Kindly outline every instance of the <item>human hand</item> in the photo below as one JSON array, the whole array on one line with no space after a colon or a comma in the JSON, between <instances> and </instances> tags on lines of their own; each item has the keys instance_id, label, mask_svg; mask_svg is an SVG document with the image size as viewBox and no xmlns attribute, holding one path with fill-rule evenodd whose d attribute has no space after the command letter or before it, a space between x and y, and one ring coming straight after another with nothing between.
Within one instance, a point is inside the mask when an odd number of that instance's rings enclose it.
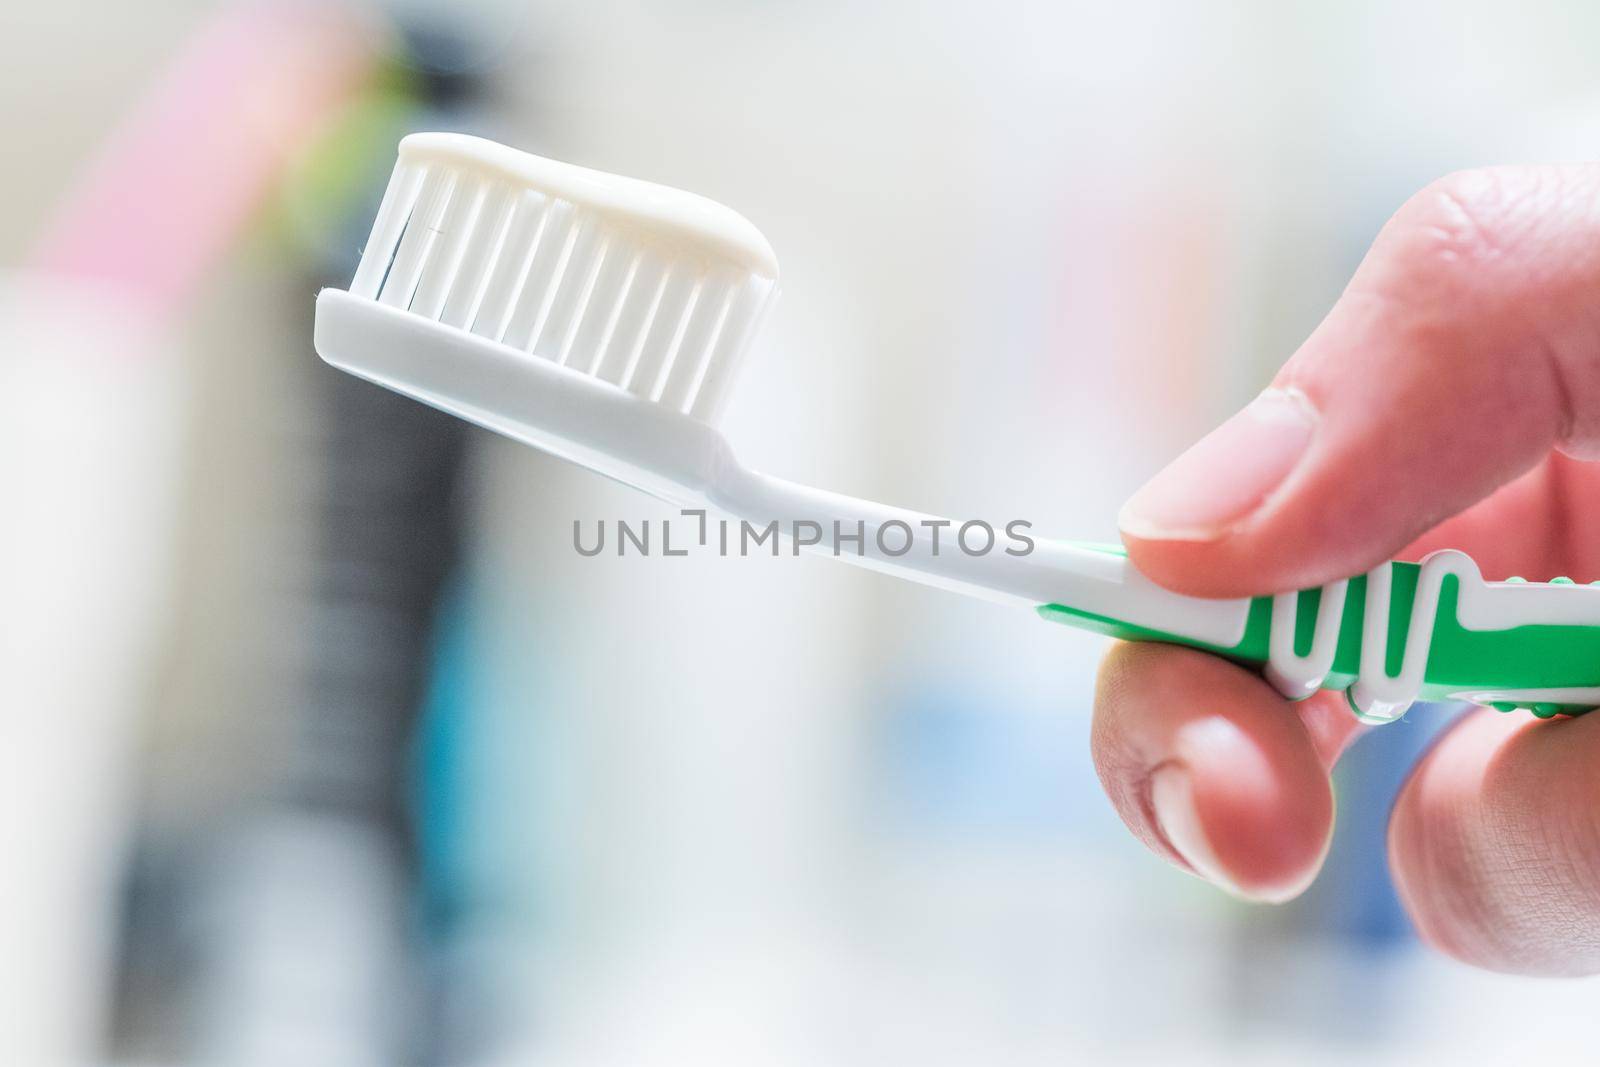
<instances>
[{"instance_id":1,"label":"human hand","mask_svg":"<svg viewBox=\"0 0 1600 1067\"><path fill-rule=\"evenodd\" d=\"M1119 521L1130 558L1152 580L1189 595L1233 597L1314 586L1446 546L1466 550L1489 577L1600 579L1600 472L1600 418L1600 166L1499 168L1453 175L1421 191L1388 222L1338 303L1260 397L1161 472L1128 502ZM1101 668L1092 741L1097 768L1116 809L1136 835L1166 858L1245 898L1277 902L1297 895L1316 876L1331 836L1334 809L1328 774L1340 754L1362 730L1337 692L1289 704L1258 676L1212 656L1175 645L1116 645ZM1453 726L1412 772L1391 816L1388 856L1401 897L1423 938L1454 957L1492 969L1539 975L1600 972L1600 713L1553 722L1477 709Z\"/></svg>"}]
</instances>

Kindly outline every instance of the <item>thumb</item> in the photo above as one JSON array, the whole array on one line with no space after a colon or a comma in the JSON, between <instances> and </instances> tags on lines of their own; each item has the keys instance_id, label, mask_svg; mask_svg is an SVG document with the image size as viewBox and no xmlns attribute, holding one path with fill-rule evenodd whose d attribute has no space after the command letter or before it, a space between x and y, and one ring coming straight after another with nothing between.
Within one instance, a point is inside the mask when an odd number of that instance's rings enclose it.
<instances>
[{"instance_id":1,"label":"thumb","mask_svg":"<svg viewBox=\"0 0 1600 1067\"><path fill-rule=\"evenodd\" d=\"M1600 317L1593 295L1600 290L1600 165L1492 169L1452 175L1420 192L1386 225L1340 300L1264 393L1151 480L1126 504L1118 521L1132 560L1152 580L1200 597L1254 595L1310 586L1369 570L1433 526L1536 465L1555 446L1579 456L1600 455Z\"/></svg>"}]
</instances>

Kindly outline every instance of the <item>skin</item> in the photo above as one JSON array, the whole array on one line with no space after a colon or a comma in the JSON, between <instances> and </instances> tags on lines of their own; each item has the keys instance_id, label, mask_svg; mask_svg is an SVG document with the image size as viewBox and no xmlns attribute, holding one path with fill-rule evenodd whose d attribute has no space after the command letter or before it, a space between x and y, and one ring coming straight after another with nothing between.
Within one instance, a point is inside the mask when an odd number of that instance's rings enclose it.
<instances>
[{"instance_id":1,"label":"skin","mask_svg":"<svg viewBox=\"0 0 1600 1067\"><path fill-rule=\"evenodd\" d=\"M1600 509L1600 439L1600 166L1498 168L1451 175L1419 192L1388 222L1337 304L1272 382L1275 391L1181 458L1130 501L1122 517L1123 539L1136 566L1164 586L1196 596L1244 596L1316 585L1446 546L1464 549L1490 577L1600 579L1600 533L1584 518ZM1334 819L1328 772L1361 728L1335 693L1289 704L1255 675L1189 649L1119 644L1101 667L1092 737L1095 762L1110 799L1132 831L1161 856L1249 900L1285 901L1306 888L1322 863ZM1552 722L1476 710L1465 715L1416 765L1391 814L1388 857L1403 901L1423 938L1441 951L1480 967L1523 974L1578 975L1600 972L1600 713Z\"/></svg>"}]
</instances>

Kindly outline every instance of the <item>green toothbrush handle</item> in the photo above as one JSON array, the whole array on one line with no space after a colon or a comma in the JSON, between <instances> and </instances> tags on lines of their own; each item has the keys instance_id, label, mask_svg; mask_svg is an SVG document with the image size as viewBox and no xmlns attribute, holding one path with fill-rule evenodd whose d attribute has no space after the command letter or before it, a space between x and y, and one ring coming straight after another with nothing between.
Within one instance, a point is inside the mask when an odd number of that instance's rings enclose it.
<instances>
[{"instance_id":1,"label":"green toothbrush handle","mask_svg":"<svg viewBox=\"0 0 1600 1067\"><path fill-rule=\"evenodd\" d=\"M1042 617L1126 640L1167 642L1196 647L1262 670L1287 696L1308 696L1315 688L1345 690L1357 715L1373 721L1393 721L1413 699L1466 699L1508 711L1523 707L1542 717L1586 712L1600 703L1600 586L1579 586L1562 577L1547 583L1485 583L1470 560L1458 552L1436 553L1421 563L1393 562L1344 582L1275 597L1251 599L1242 638L1229 648L1052 603L1039 608Z\"/></svg>"}]
</instances>

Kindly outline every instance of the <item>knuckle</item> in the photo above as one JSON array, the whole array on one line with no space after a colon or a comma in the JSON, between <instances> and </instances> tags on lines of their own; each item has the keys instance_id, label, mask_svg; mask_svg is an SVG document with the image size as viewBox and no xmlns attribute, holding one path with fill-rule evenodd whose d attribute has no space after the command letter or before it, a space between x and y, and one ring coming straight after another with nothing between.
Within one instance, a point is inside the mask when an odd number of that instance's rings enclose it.
<instances>
[{"instance_id":1,"label":"knuckle","mask_svg":"<svg viewBox=\"0 0 1600 1067\"><path fill-rule=\"evenodd\" d=\"M1503 394L1520 398L1523 412L1540 411L1556 448L1587 459L1600 457L1600 315L1593 297L1600 276L1600 165L1507 166L1458 172L1432 183L1408 202L1385 231L1389 244L1365 287L1399 309L1395 319L1414 343L1451 356L1451 365L1482 376Z\"/></svg>"},{"instance_id":2,"label":"knuckle","mask_svg":"<svg viewBox=\"0 0 1600 1067\"><path fill-rule=\"evenodd\" d=\"M1435 234L1441 247L1458 252L1464 258L1493 258L1504 250L1504 216L1508 197L1503 173L1490 170L1468 170L1450 174L1432 183L1420 193L1417 208L1423 228Z\"/></svg>"},{"instance_id":3,"label":"knuckle","mask_svg":"<svg viewBox=\"0 0 1600 1067\"><path fill-rule=\"evenodd\" d=\"M1530 172L1508 168L1459 171L1438 179L1413 196L1395 217L1393 253L1400 269L1455 286L1476 286L1500 263L1512 258L1525 228L1524 216L1532 184L1538 181Z\"/></svg>"},{"instance_id":4,"label":"knuckle","mask_svg":"<svg viewBox=\"0 0 1600 1067\"><path fill-rule=\"evenodd\" d=\"M1385 229L1390 254L1405 269L1503 291L1550 284L1553 270L1590 276L1600 267L1600 257L1587 252L1574 261L1574 244L1589 248L1588 242L1574 242L1573 234L1591 232L1600 224L1600 167L1587 166L1506 166L1458 171L1435 180L1409 199Z\"/></svg>"}]
</instances>

